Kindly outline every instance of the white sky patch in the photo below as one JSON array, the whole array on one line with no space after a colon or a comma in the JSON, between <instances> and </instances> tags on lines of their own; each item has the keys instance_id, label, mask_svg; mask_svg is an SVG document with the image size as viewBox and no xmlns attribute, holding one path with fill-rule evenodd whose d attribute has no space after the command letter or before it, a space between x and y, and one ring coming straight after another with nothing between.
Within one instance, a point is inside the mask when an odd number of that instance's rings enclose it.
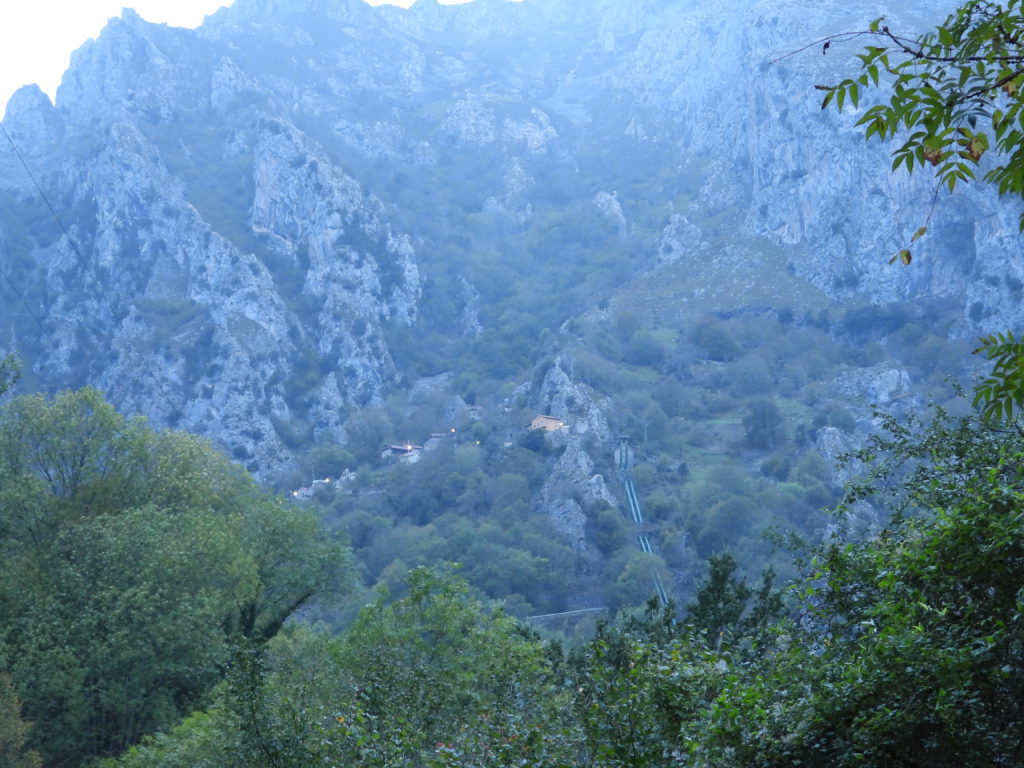
<instances>
[{"instance_id":1,"label":"white sky patch","mask_svg":"<svg viewBox=\"0 0 1024 768\"><path fill-rule=\"evenodd\" d=\"M6 105L13 92L23 85L35 83L53 100L62 75L69 65L71 54L87 40L97 37L110 18L120 17L123 7L132 7L147 21L181 27L195 28L220 7L231 4L231 0L4 0L0 9L0 113L6 110ZM408 7L413 0L364 0L372 5L390 4ZM468 2L472 0L439 0L444 3Z\"/></svg>"}]
</instances>

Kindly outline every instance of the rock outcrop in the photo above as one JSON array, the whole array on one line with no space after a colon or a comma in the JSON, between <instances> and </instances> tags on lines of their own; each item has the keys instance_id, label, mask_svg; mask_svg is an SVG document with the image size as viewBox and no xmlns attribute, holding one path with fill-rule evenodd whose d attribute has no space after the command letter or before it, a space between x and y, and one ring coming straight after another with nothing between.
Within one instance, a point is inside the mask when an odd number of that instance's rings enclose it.
<instances>
[{"instance_id":1,"label":"rock outcrop","mask_svg":"<svg viewBox=\"0 0 1024 768\"><path fill-rule=\"evenodd\" d=\"M394 344L421 331L477 340L488 327L486 284L450 260L448 242L482 220L491 232L516 233L538 219L570 246L602 226L641 256L629 269L720 259L730 272L757 257L751 241L783 249L788 270L839 301L879 302L945 295L963 306L957 335L1024 322L1024 268L1018 260L1017 209L983 188L939 198L911 270L888 267L888 257L929 212L932 188L927 177L890 174L886 147L864 144L852 111L820 113L814 83L834 81L848 71L853 52L786 56L821 34L859 28L879 13L868 2L593 0L479 1L450 7L422 0L408 10L370 7L360 0L239 0L194 31L149 24L129 10L75 54L53 105L37 88L21 89L10 102L4 124L40 186L36 186L9 148L0 146L0 266L19 293L4 286L1 339L15 339L42 389L97 384L124 410L146 414L155 423L210 434L255 472L281 467L312 440L344 440L345 413L378 400L411 373L395 363ZM570 421L572 437L608 438L600 404L555 364L536 396L545 409ZM912 31L934 22L944 9L920 0L901 7L889 24ZM42 188L61 217L57 225L38 193ZM558 320L587 309L574 305Z\"/></svg>"}]
</instances>

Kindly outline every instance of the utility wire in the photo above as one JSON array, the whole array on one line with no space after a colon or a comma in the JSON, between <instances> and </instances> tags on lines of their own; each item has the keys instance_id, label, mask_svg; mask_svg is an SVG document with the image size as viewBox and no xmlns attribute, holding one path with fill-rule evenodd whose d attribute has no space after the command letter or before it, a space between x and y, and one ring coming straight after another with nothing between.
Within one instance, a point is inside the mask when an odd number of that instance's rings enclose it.
<instances>
[{"instance_id":1,"label":"utility wire","mask_svg":"<svg viewBox=\"0 0 1024 768\"><path fill-rule=\"evenodd\" d=\"M23 295L17 288L11 280L9 276L6 272L0 272L13 293L17 296L28 313L39 327L44 335L53 343L54 341L40 319L32 309Z\"/></svg>"},{"instance_id":2,"label":"utility wire","mask_svg":"<svg viewBox=\"0 0 1024 768\"><path fill-rule=\"evenodd\" d=\"M8 143L35 187L43 201L65 236L70 246L85 270L90 273L94 280L98 278L80 251L75 241L70 234L40 185L31 171L27 163L10 136L2 122L0 122L0 129L3 133Z\"/></svg>"},{"instance_id":3,"label":"utility wire","mask_svg":"<svg viewBox=\"0 0 1024 768\"><path fill-rule=\"evenodd\" d=\"M25 297L17 288L6 271L5 271L0 273L12 291L19 300L25 309L39 327L45 337L49 339L51 343L55 343L52 337L36 313L28 303ZM0 122L0 128L15 154L40 193L52 213L53 209L49 205L49 203L32 174L29 170L23 158L5 128L2 122Z\"/></svg>"},{"instance_id":4,"label":"utility wire","mask_svg":"<svg viewBox=\"0 0 1024 768\"><path fill-rule=\"evenodd\" d=\"M81 252L78 246L52 204L5 127L0 120L0 129L18 160L35 187L50 213L60 228L77 259L84 269L99 286L101 281ZM5 280L19 298L26 309L52 344L56 345L55 341L19 291L14 286L8 275L4 274ZM153 380L168 406L170 415L179 410L168 394L162 380L154 376ZM113 308L109 307L113 319Z\"/></svg>"},{"instance_id":5,"label":"utility wire","mask_svg":"<svg viewBox=\"0 0 1024 768\"><path fill-rule=\"evenodd\" d=\"M564 616L575 615L594 612L606 611L607 607L601 607L587 608L547 614L527 616L527 620L538 620Z\"/></svg>"}]
</instances>

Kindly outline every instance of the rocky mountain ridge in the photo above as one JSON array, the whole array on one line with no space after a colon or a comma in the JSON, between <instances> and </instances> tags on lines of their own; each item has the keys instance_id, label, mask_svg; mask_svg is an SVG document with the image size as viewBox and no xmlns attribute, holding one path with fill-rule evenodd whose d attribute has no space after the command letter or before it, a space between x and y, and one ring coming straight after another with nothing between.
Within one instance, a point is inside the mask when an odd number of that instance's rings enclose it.
<instances>
[{"instance_id":1,"label":"rocky mountain ridge","mask_svg":"<svg viewBox=\"0 0 1024 768\"><path fill-rule=\"evenodd\" d=\"M76 53L53 106L31 86L16 93L3 123L67 228L66 236L49 218L36 189L9 147L0 147L0 260L5 273L3 347L22 353L42 389L95 383L122 409L146 414L154 423L207 433L257 474L288 465L313 442L345 440L346 415L444 364L411 366L409 346L441 347L514 334L513 312L493 313L513 277L493 278L464 233L482 219L496 233L491 261L513 270L526 231L570 247L588 239L619 255L601 264L582 263L564 280L589 287L557 312L549 330L613 297L624 279L659 267L679 276L710 260L740 274L766 247L780 250L788 272L834 300L884 302L946 295L962 305L959 335L987 326L1011 327L1021 321L1021 266L1016 260L1016 211L984 189L939 199L913 270L888 268L887 255L929 210L929 181L889 174L885 148L863 144L851 113L819 115L813 83L836 79L849 63L845 54L784 56L824 32L856 28L883 12L874 3L704 2L541 0L481 0L453 7L422 0L407 11L349 0L239 0L194 31L149 24L129 10ZM890 21L914 28L934 18L934 7L916 2ZM414 341L423 329L433 329L430 343ZM529 379L529 366L507 375Z\"/></svg>"}]
</instances>

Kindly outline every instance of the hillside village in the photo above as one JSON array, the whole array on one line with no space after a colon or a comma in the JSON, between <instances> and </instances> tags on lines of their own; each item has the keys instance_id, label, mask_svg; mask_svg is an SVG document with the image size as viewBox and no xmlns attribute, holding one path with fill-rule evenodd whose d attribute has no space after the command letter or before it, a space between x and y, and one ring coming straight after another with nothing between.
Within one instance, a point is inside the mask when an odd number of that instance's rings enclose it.
<instances>
[{"instance_id":1,"label":"hillside village","mask_svg":"<svg viewBox=\"0 0 1024 768\"><path fill-rule=\"evenodd\" d=\"M385 444L381 447L380 458L382 463L395 462L414 464L418 462L423 454L439 447L446 441L457 443L461 442L465 433L453 426L443 431L432 432L422 444L410 442ZM337 488L356 478L356 473L347 468L342 470L334 477L328 476L311 480L310 484L290 491L290 497L296 500L307 500L312 499L318 487L331 486ZM529 424L521 429L520 433L538 430L544 433L557 432L569 429L569 423L555 416L539 414L532 418ZM462 421L471 423L478 422L484 418L485 411L482 405L466 405L462 412ZM515 444L515 432L507 429L502 445L507 449ZM480 440L465 438L479 446Z\"/></svg>"}]
</instances>

